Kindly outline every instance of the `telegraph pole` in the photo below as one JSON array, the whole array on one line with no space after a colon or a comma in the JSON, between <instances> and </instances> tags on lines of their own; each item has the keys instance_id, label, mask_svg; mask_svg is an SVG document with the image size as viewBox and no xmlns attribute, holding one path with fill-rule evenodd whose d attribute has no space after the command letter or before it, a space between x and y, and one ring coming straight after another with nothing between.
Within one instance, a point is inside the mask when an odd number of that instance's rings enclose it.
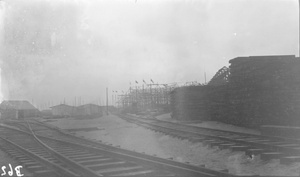
<instances>
[{"instance_id":1,"label":"telegraph pole","mask_svg":"<svg viewBox=\"0 0 300 177\"><path fill-rule=\"evenodd\" d=\"M108 88L106 88L106 110L108 116Z\"/></svg>"}]
</instances>

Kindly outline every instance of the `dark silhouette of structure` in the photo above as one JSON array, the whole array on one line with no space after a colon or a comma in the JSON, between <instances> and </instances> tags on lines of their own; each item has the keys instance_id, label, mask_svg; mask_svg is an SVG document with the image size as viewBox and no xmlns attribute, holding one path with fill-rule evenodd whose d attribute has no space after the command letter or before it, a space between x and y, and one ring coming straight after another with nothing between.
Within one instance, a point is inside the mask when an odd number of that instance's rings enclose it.
<instances>
[{"instance_id":1,"label":"dark silhouette of structure","mask_svg":"<svg viewBox=\"0 0 300 177\"><path fill-rule=\"evenodd\" d=\"M175 89L171 94L171 106L172 114L175 119L212 120L220 121L241 126L258 128L258 126L267 124L280 125L300 125L300 59L292 55L285 55L283 56L261 56L239 57L233 59L229 61L231 65L228 70L224 68L220 69L210 83L204 86L184 87Z\"/></svg>"}]
</instances>

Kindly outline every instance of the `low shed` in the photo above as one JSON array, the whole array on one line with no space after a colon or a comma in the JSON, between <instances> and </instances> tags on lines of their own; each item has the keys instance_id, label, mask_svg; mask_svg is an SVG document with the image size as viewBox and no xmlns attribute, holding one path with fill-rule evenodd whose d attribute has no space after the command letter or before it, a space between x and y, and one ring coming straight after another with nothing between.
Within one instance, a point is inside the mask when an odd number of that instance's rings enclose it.
<instances>
[{"instance_id":1,"label":"low shed","mask_svg":"<svg viewBox=\"0 0 300 177\"><path fill-rule=\"evenodd\" d=\"M67 105L65 104L62 104L58 105L51 107L53 117L54 116L72 116L76 111L76 107Z\"/></svg>"},{"instance_id":2,"label":"low shed","mask_svg":"<svg viewBox=\"0 0 300 177\"><path fill-rule=\"evenodd\" d=\"M0 105L1 118L4 119L19 119L33 117L37 117L39 114L39 110L32 105L32 104L25 100L4 100Z\"/></svg>"},{"instance_id":3,"label":"low shed","mask_svg":"<svg viewBox=\"0 0 300 177\"><path fill-rule=\"evenodd\" d=\"M102 108L100 106L93 104L86 104L84 105L78 106L77 108L77 112L78 114L76 115L85 116L97 116L101 117L102 115Z\"/></svg>"}]
</instances>

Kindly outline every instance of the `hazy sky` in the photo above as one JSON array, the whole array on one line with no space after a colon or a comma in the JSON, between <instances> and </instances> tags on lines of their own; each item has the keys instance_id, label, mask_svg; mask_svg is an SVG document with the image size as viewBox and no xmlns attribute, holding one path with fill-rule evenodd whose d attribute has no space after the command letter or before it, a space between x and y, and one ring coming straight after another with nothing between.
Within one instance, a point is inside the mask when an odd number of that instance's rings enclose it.
<instances>
[{"instance_id":1,"label":"hazy sky","mask_svg":"<svg viewBox=\"0 0 300 177\"><path fill-rule=\"evenodd\" d=\"M227 66L230 59L241 56L262 55L298 55L298 41L299 9L298 0L168 0L125 0L121 1L73 0L5 0L0 2L0 50L1 86L4 99L26 99L40 105L48 102L57 103L65 98L68 103L72 105L75 96L83 98L85 102L105 101L105 87L110 90L127 91L130 83L137 81L141 84L143 79L149 83L151 79L159 83L168 83L193 81L204 82L204 72L206 72L208 81L222 66Z\"/></svg>"}]
</instances>

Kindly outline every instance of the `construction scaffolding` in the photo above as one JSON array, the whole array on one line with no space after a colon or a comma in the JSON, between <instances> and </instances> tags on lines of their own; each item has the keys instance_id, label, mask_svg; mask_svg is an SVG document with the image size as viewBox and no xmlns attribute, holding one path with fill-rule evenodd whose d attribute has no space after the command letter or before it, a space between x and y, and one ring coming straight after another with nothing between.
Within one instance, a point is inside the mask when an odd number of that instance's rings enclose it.
<instances>
[{"instance_id":1,"label":"construction scaffolding","mask_svg":"<svg viewBox=\"0 0 300 177\"><path fill-rule=\"evenodd\" d=\"M118 95L117 104L118 107L125 110L129 110L129 112L136 112L153 111L157 111L164 110L168 111L170 107L170 92L176 88L180 85L177 83L163 84L153 83L151 84L136 85L134 86L130 85L129 89L126 94ZM197 82L186 82L185 85L197 84Z\"/></svg>"}]
</instances>

